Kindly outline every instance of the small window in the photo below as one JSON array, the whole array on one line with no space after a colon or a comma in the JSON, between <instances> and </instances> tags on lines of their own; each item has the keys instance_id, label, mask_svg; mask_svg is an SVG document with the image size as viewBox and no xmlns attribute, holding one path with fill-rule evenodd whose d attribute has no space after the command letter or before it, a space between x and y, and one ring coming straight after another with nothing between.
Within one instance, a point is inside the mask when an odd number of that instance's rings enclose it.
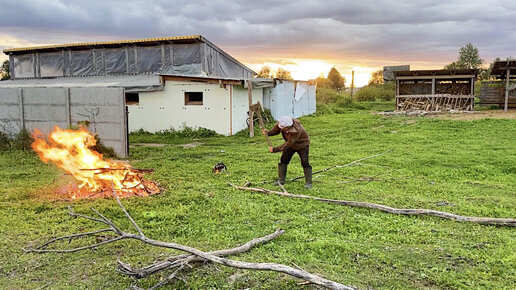
<instances>
[{"instance_id":1,"label":"small window","mask_svg":"<svg viewBox=\"0 0 516 290\"><path fill-rule=\"evenodd\" d=\"M139 103L139 94L137 93L126 93L125 95L126 105L138 105Z\"/></svg>"},{"instance_id":2,"label":"small window","mask_svg":"<svg viewBox=\"0 0 516 290\"><path fill-rule=\"evenodd\" d=\"M185 105L203 105L203 93L201 92L185 92Z\"/></svg>"}]
</instances>

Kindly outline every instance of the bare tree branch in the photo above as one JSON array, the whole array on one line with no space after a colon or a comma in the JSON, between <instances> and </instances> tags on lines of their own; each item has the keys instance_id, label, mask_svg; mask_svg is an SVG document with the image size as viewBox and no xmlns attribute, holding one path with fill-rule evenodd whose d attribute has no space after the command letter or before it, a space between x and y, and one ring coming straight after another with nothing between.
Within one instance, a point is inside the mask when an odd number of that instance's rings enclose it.
<instances>
[{"instance_id":1,"label":"bare tree branch","mask_svg":"<svg viewBox=\"0 0 516 290\"><path fill-rule=\"evenodd\" d=\"M260 188L244 187L235 185L230 183L230 185L237 189L258 192L265 194L272 194L292 198L305 199L309 199L327 203L331 203L346 206L374 209L393 214L404 215L426 215L463 222L468 222L485 225L491 225L516 227L516 219L506 218L498 218L476 217L464 216L451 213L427 209L403 209L395 208L379 204L364 202L350 201L336 200L317 197L276 191Z\"/></svg>"},{"instance_id":2,"label":"bare tree branch","mask_svg":"<svg viewBox=\"0 0 516 290\"><path fill-rule=\"evenodd\" d=\"M112 232L114 230L110 228L106 228L108 229L103 229L95 231L89 232L81 233L65 236L60 237L52 239L45 243L37 247L37 249L41 249L51 244L61 240L72 240L76 238L87 236L94 235L98 233L110 231Z\"/></svg>"},{"instance_id":3,"label":"bare tree branch","mask_svg":"<svg viewBox=\"0 0 516 290\"><path fill-rule=\"evenodd\" d=\"M112 184L113 192L113 196L114 196L118 204L123 211L126 216L130 221L134 227L142 237L145 237L144 233L134 220L128 213L123 205L120 200L114 189L113 182Z\"/></svg>"},{"instance_id":4,"label":"bare tree branch","mask_svg":"<svg viewBox=\"0 0 516 290\"><path fill-rule=\"evenodd\" d=\"M145 267L138 269L133 269L128 264L118 261L120 271L125 274L139 278L143 278L155 273L175 267L187 260L187 264L201 262L205 262L206 260L190 254L184 254L167 258L166 260L154 263ZM260 238L256 238L244 244L234 248L227 249L210 252L208 253L210 254L222 257L243 253L258 245L265 243L276 238L284 233L284 230L278 229L273 233Z\"/></svg>"}]
</instances>

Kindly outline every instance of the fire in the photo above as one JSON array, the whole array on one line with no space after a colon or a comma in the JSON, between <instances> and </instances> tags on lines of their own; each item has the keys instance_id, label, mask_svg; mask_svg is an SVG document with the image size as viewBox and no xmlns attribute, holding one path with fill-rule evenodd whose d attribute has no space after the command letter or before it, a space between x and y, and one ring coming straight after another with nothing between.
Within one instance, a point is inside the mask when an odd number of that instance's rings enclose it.
<instances>
[{"instance_id":1,"label":"fire","mask_svg":"<svg viewBox=\"0 0 516 290\"><path fill-rule=\"evenodd\" d=\"M72 199L96 196L110 196L114 188L119 196L126 197L134 195L143 196L158 193L159 189L156 183L143 179L142 173L149 170L141 170L132 168L129 164L123 162L110 160L105 160L101 154L89 148L96 146L96 140L94 135L89 132L84 127L78 130L66 129L62 129L56 126L53 131L48 135L48 142L40 131L36 130L33 135L34 141L31 146L38 154L41 160L47 163L51 162L59 167L79 181L81 183L75 188L70 190L70 195Z\"/></svg>"}]
</instances>

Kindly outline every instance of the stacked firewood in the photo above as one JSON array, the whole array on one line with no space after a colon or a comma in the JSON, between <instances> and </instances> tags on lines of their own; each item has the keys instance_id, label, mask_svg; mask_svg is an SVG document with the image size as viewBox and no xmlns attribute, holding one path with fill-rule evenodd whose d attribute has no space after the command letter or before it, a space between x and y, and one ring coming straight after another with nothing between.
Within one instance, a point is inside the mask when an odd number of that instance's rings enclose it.
<instances>
[{"instance_id":1,"label":"stacked firewood","mask_svg":"<svg viewBox=\"0 0 516 290\"><path fill-rule=\"evenodd\" d=\"M470 95L471 86L467 83L441 83L436 86L436 94L441 94L460 95Z\"/></svg>"},{"instance_id":2,"label":"stacked firewood","mask_svg":"<svg viewBox=\"0 0 516 290\"><path fill-rule=\"evenodd\" d=\"M446 111L453 110L468 111L473 109L473 105L474 99L471 97L455 96L447 94L445 95L435 95L431 96L427 95L417 96L398 96L396 102L396 111L408 111L412 110L431 111Z\"/></svg>"}]
</instances>

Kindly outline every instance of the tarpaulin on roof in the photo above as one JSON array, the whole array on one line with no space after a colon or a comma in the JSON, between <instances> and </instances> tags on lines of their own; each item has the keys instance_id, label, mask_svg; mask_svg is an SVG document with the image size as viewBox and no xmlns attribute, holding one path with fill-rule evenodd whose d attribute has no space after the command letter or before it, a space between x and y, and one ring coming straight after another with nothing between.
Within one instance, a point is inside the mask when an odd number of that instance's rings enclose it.
<instances>
[{"instance_id":1,"label":"tarpaulin on roof","mask_svg":"<svg viewBox=\"0 0 516 290\"><path fill-rule=\"evenodd\" d=\"M90 75L94 75L96 71L95 69L94 56L93 51L76 51L72 56L70 66L71 71L70 71L69 75L81 75L85 76Z\"/></svg>"},{"instance_id":2,"label":"tarpaulin on roof","mask_svg":"<svg viewBox=\"0 0 516 290\"><path fill-rule=\"evenodd\" d=\"M12 70L12 75L13 75L17 78L26 78L35 77L34 66L33 57L32 53L27 55L17 55L13 56L14 67Z\"/></svg>"},{"instance_id":3,"label":"tarpaulin on roof","mask_svg":"<svg viewBox=\"0 0 516 290\"><path fill-rule=\"evenodd\" d=\"M233 77L245 79L248 79L252 77L253 73L244 67L233 60L224 53L205 43L202 43L202 51L203 55L202 62L202 69L207 75L212 76Z\"/></svg>"},{"instance_id":4,"label":"tarpaulin on roof","mask_svg":"<svg viewBox=\"0 0 516 290\"><path fill-rule=\"evenodd\" d=\"M153 46L149 47L137 47L137 64L138 72L156 72L161 70L163 64L162 46Z\"/></svg>"},{"instance_id":5,"label":"tarpaulin on roof","mask_svg":"<svg viewBox=\"0 0 516 290\"><path fill-rule=\"evenodd\" d=\"M64 76L64 60L62 52L54 52L52 53L41 53L38 55L39 73L41 77L47 77Z\"/></svg>"},{"instance_id":6,"label":"tarpaulin on roof","mask_svg":"<svg viewBox=\"0 0 516 290\"><path fill-rule=\"evenodd\" d=\"M243 79L251 78L254 72L205 39L204 41L189 43L161 43L141 45L136 44L128 45L121 44L120 47L107 47L95 46L90 49L83 48L74 50L72 45L69 49L62 48L52 52L34 51L29 50L25 52L17 53L10 56L13 63L12 73L13 79L28 78L41 78L71 76L108 75L154 73L162 73L170 75L182 75L224 77Z\"/></svg>"},{"instance_id":7,"label":"tarpaulin on roof","mask_svg":"<svg viewBox=\"0 0 516 290\"><path fill-rule=\"evenodd\" d=\"M55 78L51 79L38 79L16 80L0 81L0 88L18 88L41 87L45 88L60 87L121 87L125 89L125 92L137 92L162 90L163 88L158 75L124 75L120 76L102 76L80 77Z\"/></svg>"}]
</instances>

